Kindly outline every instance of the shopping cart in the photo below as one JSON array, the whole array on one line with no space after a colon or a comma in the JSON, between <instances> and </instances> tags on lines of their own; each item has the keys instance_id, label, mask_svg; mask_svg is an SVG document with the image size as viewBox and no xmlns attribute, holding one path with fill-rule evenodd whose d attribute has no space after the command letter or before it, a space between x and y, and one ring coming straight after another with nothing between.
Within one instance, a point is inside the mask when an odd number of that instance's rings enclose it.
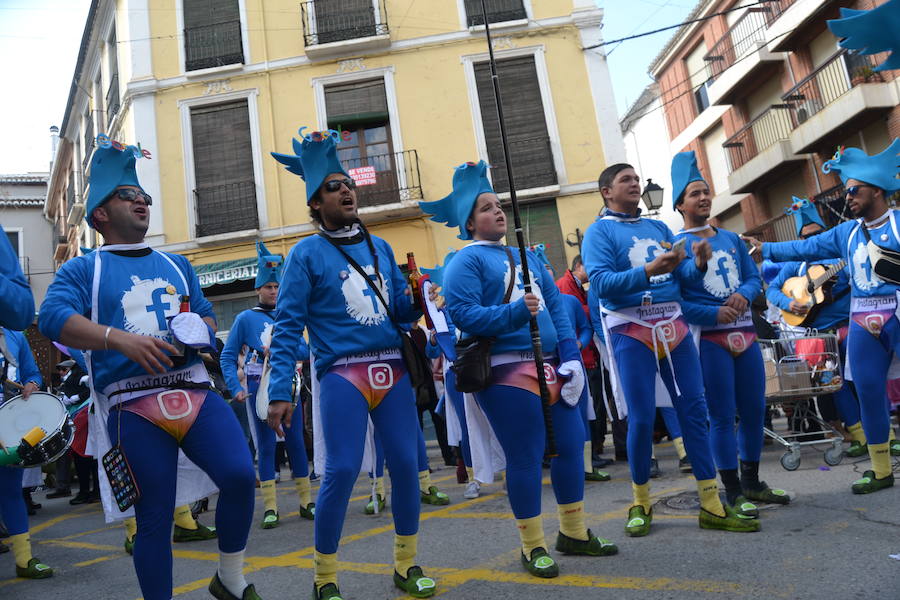
<instances>
[{"instance_id":1,"label":"shopping cart","mask_svg":"<svg viewBox=\"0 0 900 600\"><path fill-rule=\"evenodd\" d=\"M795 423L814 422L821 428L815 434L832 434L830 438L810 439L811 433L787 433L782 435L769 428L764 428L765 434L784 447L785 451L780 460L783 467L791 472L800 466L802 446L825 445L831 446L824 451L824 461L831 466L839 465L844 455L842 434L818 416L813 403L816 396L835 393L841 389L843 382L837 335L820 333L814 330L807 330L801 333L782 332L783 337L776 339L758 339L764 360L766 378L765 395L767 405L779 405L794 410L793 418Z\"/></svg>"}]
</instances>

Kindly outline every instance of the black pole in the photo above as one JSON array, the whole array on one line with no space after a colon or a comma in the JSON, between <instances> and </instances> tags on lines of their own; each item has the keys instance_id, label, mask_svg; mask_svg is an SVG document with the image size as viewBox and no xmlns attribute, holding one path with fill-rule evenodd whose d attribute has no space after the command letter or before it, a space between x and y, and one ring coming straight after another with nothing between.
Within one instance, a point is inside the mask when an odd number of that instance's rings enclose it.
<instances>
[{"instance_id":1,"label":"black pole","mask_svg":"<svg viewBox=\"0 0 900 600\"><path fill-rule=\"evenodd\" d=\"M493 48L486 5L486 0L481 0L482 10L489 54L489 63L505 164L510 193L516 239L518 245L525 294L530 294L532 290L531 278L527 260L525 244L515 186L501 99L500 88ZM536 317L532 316L529 322L534 359L539 388L546 435L546 456L551 457L557 456L550 404L550 394L547 386L540 333ZM515 272L510 275L515 278Z\"/></svg>"}]
</instances>

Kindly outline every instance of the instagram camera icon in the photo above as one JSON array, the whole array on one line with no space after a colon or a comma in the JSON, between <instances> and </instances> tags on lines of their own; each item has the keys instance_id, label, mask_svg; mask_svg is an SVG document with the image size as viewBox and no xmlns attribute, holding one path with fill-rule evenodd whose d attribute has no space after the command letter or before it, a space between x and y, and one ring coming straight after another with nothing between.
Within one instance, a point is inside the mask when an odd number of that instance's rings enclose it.
<instances>
[{"instance_id":1,"label":"instagram camera icon","mask_svg":"<svg viewBox=\"0 0 900 600\"><path fill-rule=\"evenodd\" d=\"M675 341L677 336L677 331L675 326L673 323L669 323L664 325L659 328L659 334L660 339L668 343L671 343Z\"/></svg>"},{"instance_id":2,"label":"instagram camera icon","mask_svg":"<svg viewBox=\"0 0 900 600\"><path fill-rule=\"evenodd\" d=\"M546 363L542 366L544 367L545 380L547 384L551 385L557 383L557 377L556 372L552 365Z\"/></svg>"},{"instance_id":3,"label":"instagram camera icon","mask_svg":"<svg viewBox=\"0 0 900 600\"><path fill-rule=\"evenodd\" d=\"M382 390L391 388L394 383L394 376L391 366L385 363L373 363L368 366L368 377L370 385L373 390Z\"/></svg>"},{"instance_id":4,"label":"instagram camera icon","mask_svg":"<svg viewBox=\"0 0 900 600\"><path fill-rule=\"evenodd\" d=\"M735 354L741 354L746 348L746 341L744 335L738 332L733 332L727 335L727 343L731 352Z\"/></svg>"},{"instance_id":5,"label":"instagram camera icon","mask_svg":"<svg viewBox=\"0 0 900 600\"><path fill-rule=\"evenodd\" d=\"M876 313L865 316L865 325L867 330L874 335L878 335L882 331L884 324L884 316L878 313Z\"/></svg>"}]
</instances>

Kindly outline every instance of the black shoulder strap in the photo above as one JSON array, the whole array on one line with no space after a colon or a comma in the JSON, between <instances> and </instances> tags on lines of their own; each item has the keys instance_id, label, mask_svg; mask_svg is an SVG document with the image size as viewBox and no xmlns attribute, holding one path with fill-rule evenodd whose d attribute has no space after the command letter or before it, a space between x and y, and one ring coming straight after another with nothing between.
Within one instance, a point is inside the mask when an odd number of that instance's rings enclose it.
<instances>
[{"instance_id":1,"label":"black shoulder strap","mask_svg":"<svg viewBox=\"0 0 900 600\"><path fill-rule=\"evenodd\" d=\"M510 266L510 279L506 289L503 301L503 305L509 303L516 277L516 267L512 253L509 248L510 247L504 245L503 247L506 253ZM527 267L526 264L523 269Z\"/></svg>"}]
</instances>

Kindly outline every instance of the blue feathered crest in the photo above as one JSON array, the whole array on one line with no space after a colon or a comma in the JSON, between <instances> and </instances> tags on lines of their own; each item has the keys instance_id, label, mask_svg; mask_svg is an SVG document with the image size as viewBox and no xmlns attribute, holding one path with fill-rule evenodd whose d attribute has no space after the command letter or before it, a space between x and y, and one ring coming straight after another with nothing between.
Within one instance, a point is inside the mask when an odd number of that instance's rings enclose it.
<instances>
[{"instance_id":1,"label":"blue feathered crest","mask_svg":"<svg viewBox=\"0 0 900 600\"><path fill-rule=\"evenodd\" d=\"M339 173L350 176L341 164L337 156L336 146L340 137L340 132L334 130L314 131L308 134L303 134L307 127L301 127L298 132L303 141L293 138L292 147L295 154L291 155L272 152L271 155L279 162L285 165L286 170L300 177L306 182L307 204L309 203L324 181L330 174Z\"/></svg>"},{"instance_id":2,"label":"blue feathered crest","mask_svg":"<svg viewBox=\"0 0 900 600\"><path fill-rule=\"evenodd\" d=\"M860 149L840 147L833 158L823 164L822 169L823 173L836 172L845 186L850 178L881 188L889 195L900 190L900 181L897 177L900 170L900 138L896 138L885 150L875 156L870 156Z\"/></svg>"},{"instance_id":3,"label":"blue feathered crest","mask_svg":"<svg viewBox=\"0 0 900 600\"><path fill-rule=\"evenodd\" d=\"M834 35L840 39L839 43L841 47L857 51L861 54L869 55L884 52L891 52L890 56L873 70L878 71L893 69L900 69L900 0L892 0L871 10L857 10L845 8L840 9L841 18L827 21L828 26Z\"/></svg>"},{"instance_id":4,"label":"blue feathered crest","mask_svg":"<svg viewBox=\"0 0 900 600\"><path fill-rule=\"evenodd\" d=\"M448 227L458 227L460 232L459 239L466 240L472 239L471 233L467 230L465 226L478 196L484 193L493 193L493 189L487 177L488 165L482 160L477 163L467 162L455 168L452 180L453 191L447 196L440 200L431 202L420 202L419 206L423 211L431 216L431 220L441 223L445 223Z\"/></svg>"},{"instance_id":5,"label":"blue feathered crest","mask_svg":"<svg viewBox=\"0 0 900 600\"><path fill-rule=\"evenodd\" d=\"M268 250L263 242L260 241L256 243L256 247L258 258L258 271L255 283L255 288L258 289L270 282L280 283L283 266L283 259L281 255L273 254Z\"/></svg>"},{"instance_id":6,"label":"blue feathered crest","mask_svg":"<svg viewBox=\"0 0 900 600\"><path fill-rule=\"evenodd\" d=\"M823 229L827 228L812 201L805 198L792 197L792 204L785 208L785 213L794 216L796 232L799 235L804 226L814 223L820 225Z\"/></svg>"}]
</instances>

